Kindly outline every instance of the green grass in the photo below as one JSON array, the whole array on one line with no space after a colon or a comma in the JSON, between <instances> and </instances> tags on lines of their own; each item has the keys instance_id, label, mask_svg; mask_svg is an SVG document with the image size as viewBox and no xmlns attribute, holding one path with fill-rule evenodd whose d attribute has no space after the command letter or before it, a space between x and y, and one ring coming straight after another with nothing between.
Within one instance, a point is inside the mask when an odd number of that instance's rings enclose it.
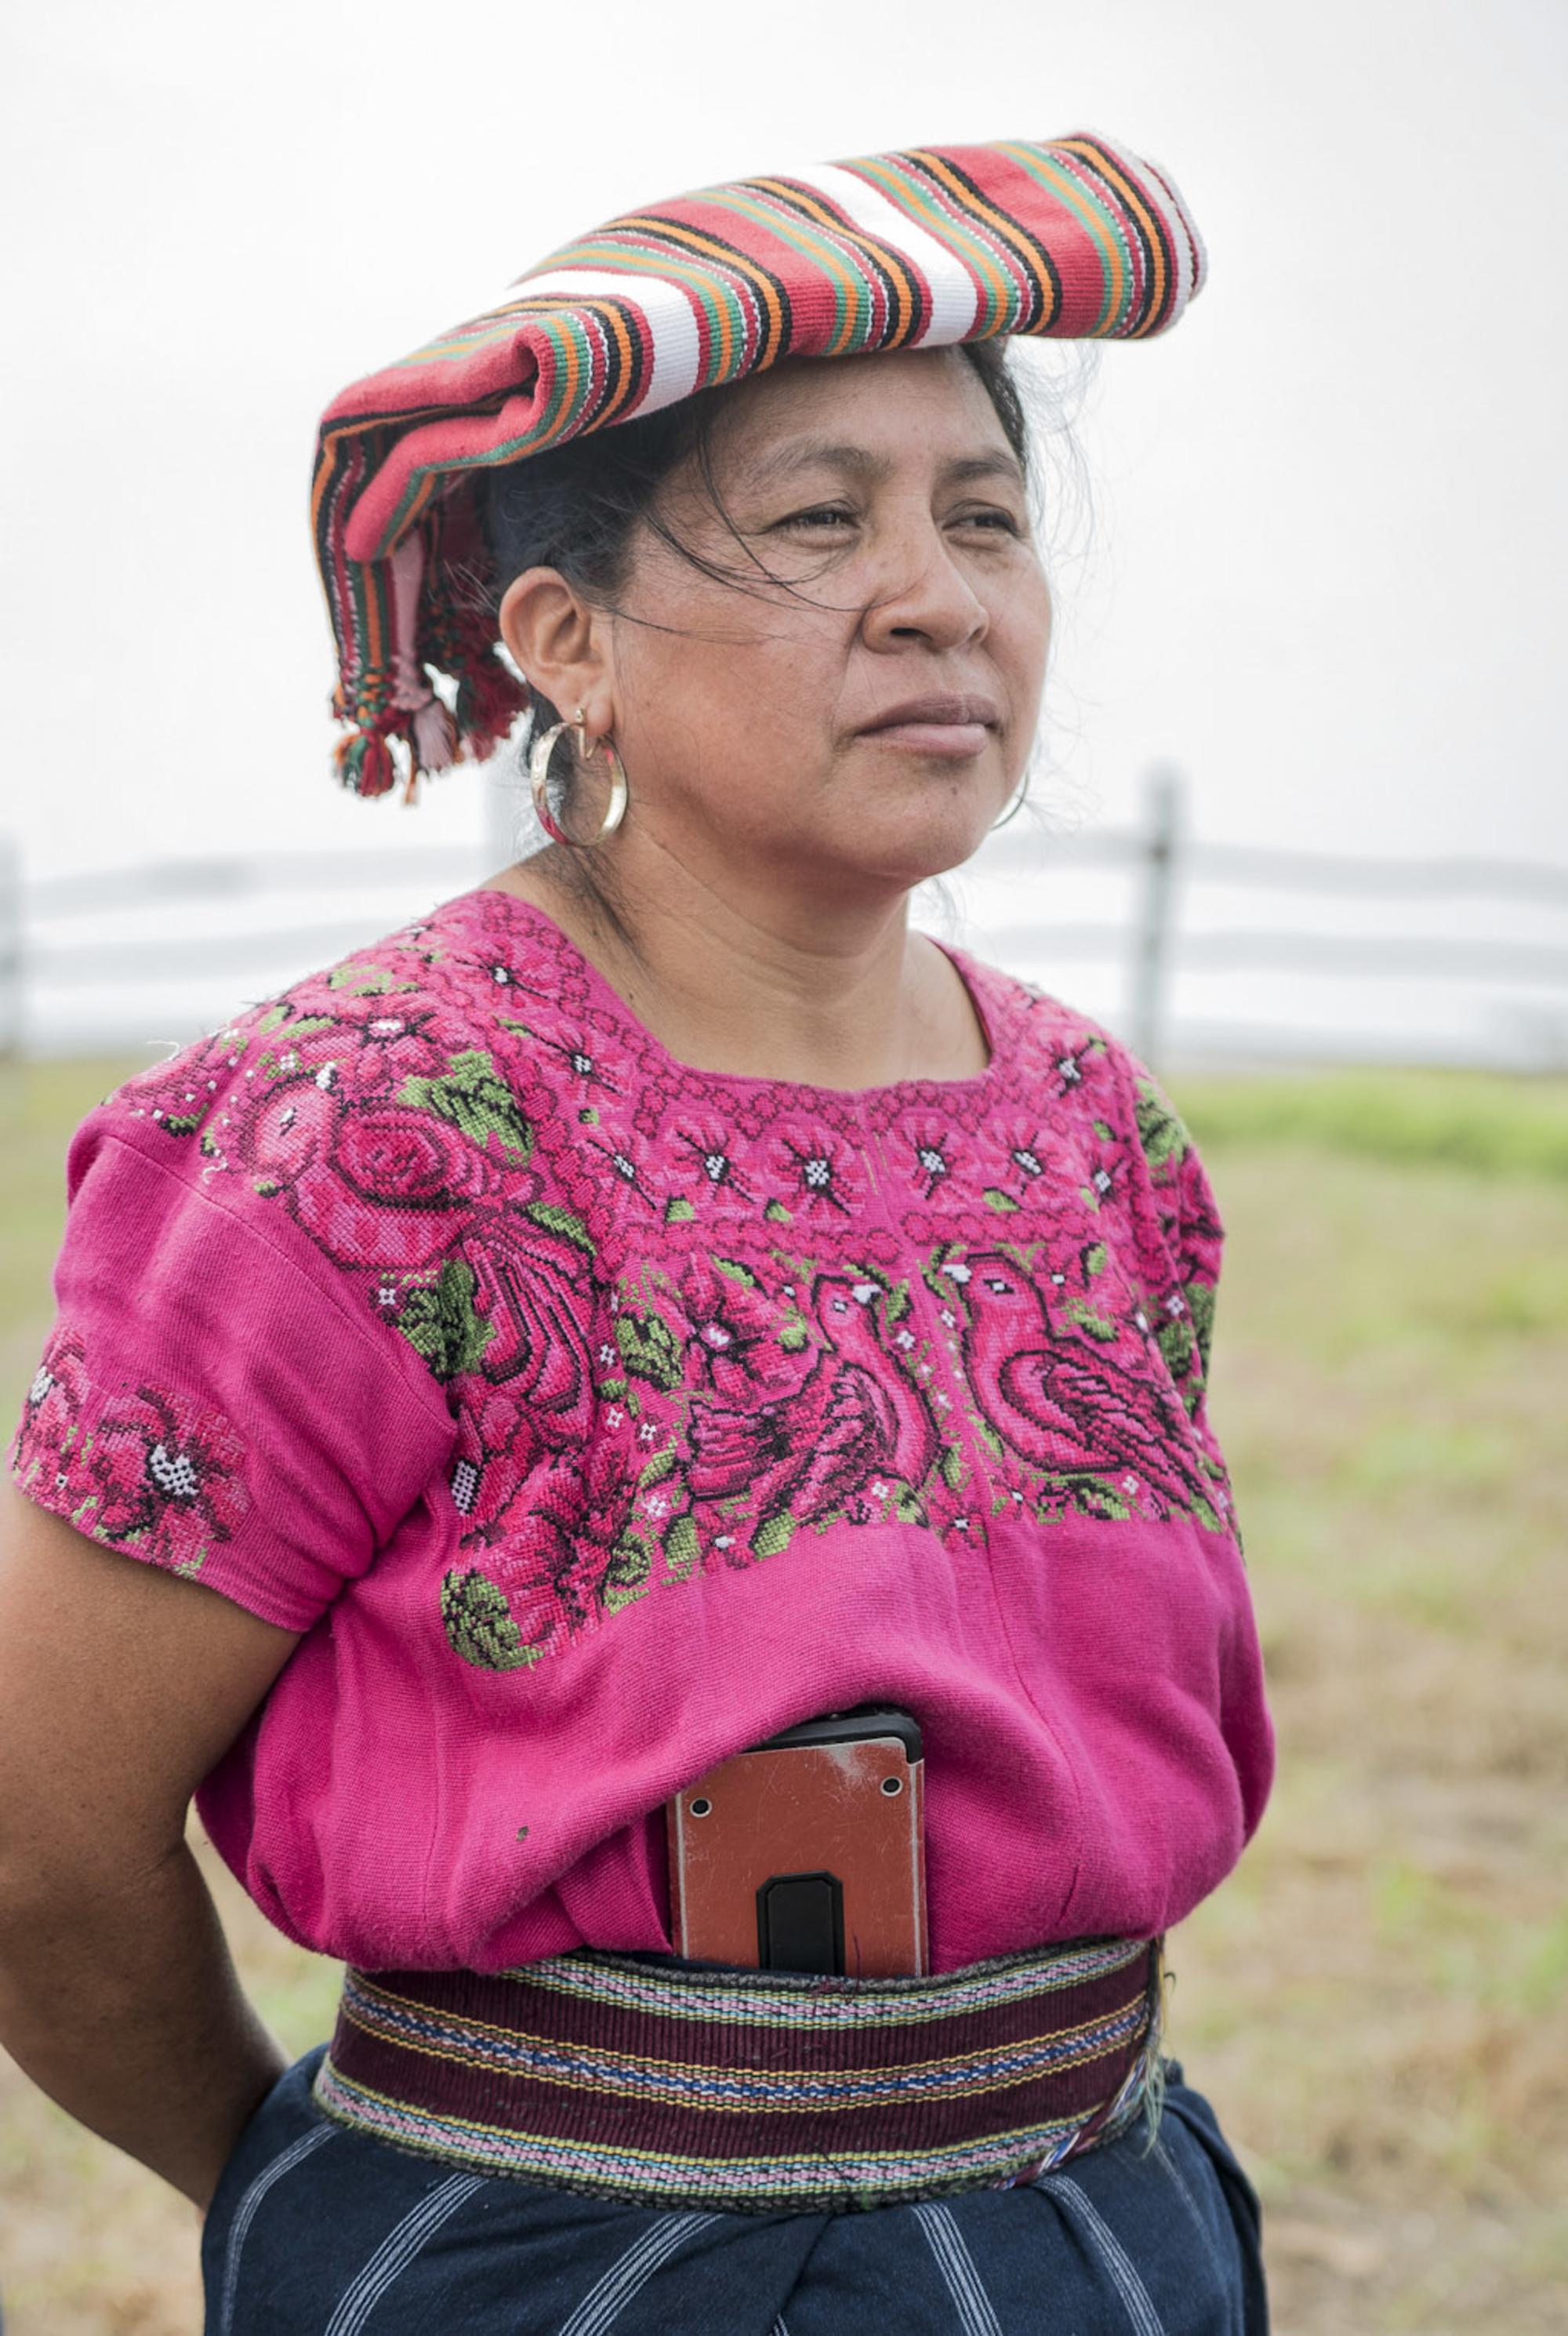
<instances>
[{"instance_id":1,"label":"green grass","mask_svg":"<svg viewBox=\"0 0 1568 2336\"><path fill-rule=\"evenodd\" d=\"M1409 1165L1449 1165L1488 1174L1522 1174L1568 1182L1568 1078L1521 1078L1477 1072L1367 1070L1248 1076L1196 1076L1178 1082L1182 1110L1202 1145L1239 1143L1296 1145Z\"/></svg>"}]
</instances>

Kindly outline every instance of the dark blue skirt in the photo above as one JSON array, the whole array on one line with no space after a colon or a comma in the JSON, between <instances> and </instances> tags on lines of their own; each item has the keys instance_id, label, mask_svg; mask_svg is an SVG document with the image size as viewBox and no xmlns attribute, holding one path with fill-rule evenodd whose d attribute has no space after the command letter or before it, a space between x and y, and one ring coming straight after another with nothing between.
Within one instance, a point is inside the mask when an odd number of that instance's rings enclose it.
<instances>
[{"instance_id":1,"label":"dark blue skirt","mask_svg":"<svg viewBox=\"0 0 1568 2336\"><path fill-rule=\"evenodd\" d=\"M246 2127L227 2166L204 2227L205 2336L1267 2336L1258 2197L1224 2139L1210 2106L1169 2060L1163 2115L1151 2143L1148 2121L1029 2185L839 2215L666 2211L452 2169L328 2120L310 2098L323 2045L286 2072Z\"/></svg>"}]
</instances>

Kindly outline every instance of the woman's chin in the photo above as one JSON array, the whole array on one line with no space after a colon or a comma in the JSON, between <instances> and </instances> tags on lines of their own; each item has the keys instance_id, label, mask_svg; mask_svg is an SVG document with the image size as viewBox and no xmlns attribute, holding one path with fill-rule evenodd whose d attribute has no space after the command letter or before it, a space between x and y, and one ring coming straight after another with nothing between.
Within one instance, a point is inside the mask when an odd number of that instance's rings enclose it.
<instances>
[{"instance_id":1,"label":"woman's chin","mask_svg":"<svg viewBox=\"0 0 1568 2336\"><path fill-rule=\"evenodd\" d=\"M869 874L910 888L961 866L979 847L1002 810L989 792L983 801L927 807L921 815L904 814L881 821L869 813L851 837L844 839L843 859Z\"/></svg>"}]
</instances>

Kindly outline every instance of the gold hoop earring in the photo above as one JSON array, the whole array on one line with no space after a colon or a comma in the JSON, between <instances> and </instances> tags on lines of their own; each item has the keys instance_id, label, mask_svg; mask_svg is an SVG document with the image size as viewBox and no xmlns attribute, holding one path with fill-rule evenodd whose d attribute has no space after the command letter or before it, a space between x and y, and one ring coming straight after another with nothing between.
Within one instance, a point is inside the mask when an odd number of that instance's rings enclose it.
<instances>
[{"instance_id":1,"label":"gold hoop earring","mask_svg":"<svg viewBox=\"0 0 1568 2336\"><path fill-rule=\"evenodd\" d=\"M554 841L573 849L585 848L602 841L622 822L629 794L623 764L607 735L595 744L588 739L583 708L579 707L572 721L558 723L536 741L530 754L530 779L534 807L541 827ZM610 796L599 829L593 836L579 840L569 835L556 819L547 798L550 758L562 734L570 728L578 733L579 756L585 764L596 751L603 754L609 770Z\"/></svg>"}]
</instances>

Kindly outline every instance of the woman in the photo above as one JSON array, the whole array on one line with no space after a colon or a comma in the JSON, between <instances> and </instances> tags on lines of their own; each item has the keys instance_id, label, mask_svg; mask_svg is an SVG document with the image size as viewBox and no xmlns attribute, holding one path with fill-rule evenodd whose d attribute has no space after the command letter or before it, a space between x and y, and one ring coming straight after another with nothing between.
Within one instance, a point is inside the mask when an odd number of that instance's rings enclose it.
<instances>
[{"instance_id":1,"label":"woman","mask_svg":"<svg viewBox=\"0 0 1568 2336\"><path fill-rule=\"evenodd\" d=\"M550 262L492 312L340 398L323 424L317 532L343 657L344 777L365 793L487 745L527 698L545 849L120 1089L75 1136L56 1324L24 1414L0 1603L5 2042L48 2091L200 2205L210 2330L554 2329L1254 2331L1265 2325L1254 2198L1202 2099L1159 2055L1159 1937L1226 1874L1261 1815L1272 1757L1257 1642L1203 1379L1221 1232L1196 1153L1157 1088L1106 1033L1031 988L907 928L911 889L969 857L1024 780L1047 655L1051 602L1029 523L1027 435L997 339L1010 331L1144 334L1171 323L1201 277L1202 250L1168 180L1099 140L899 155L705 193L618 222ZM814 1979L674 1952L664 1811L718 1764L802 1721L876 1702L912 1713L924 1738L930 1970ZM280 1928L351 1966L336 2039L290 2068L240 1995L182 1831L196 1790L212 1839Z\"/></svg>"}]
</instances>

